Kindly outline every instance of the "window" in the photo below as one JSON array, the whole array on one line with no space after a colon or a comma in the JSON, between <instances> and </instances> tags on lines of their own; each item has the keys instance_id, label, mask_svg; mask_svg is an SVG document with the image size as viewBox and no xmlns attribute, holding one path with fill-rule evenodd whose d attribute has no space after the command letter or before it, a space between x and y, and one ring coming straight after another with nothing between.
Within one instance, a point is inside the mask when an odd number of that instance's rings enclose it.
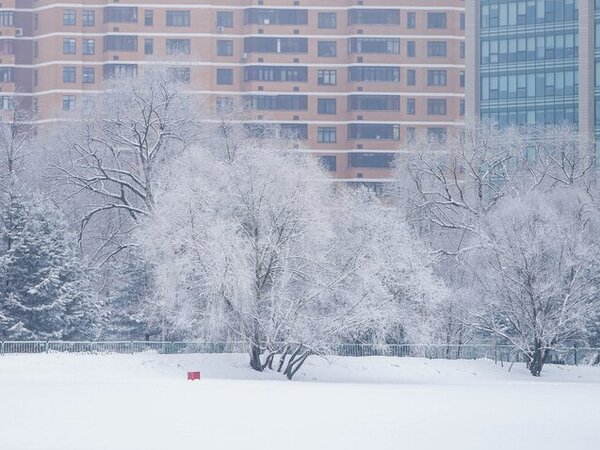
<instances>
[{"instance_id":1,"label":"window","mask_svg":"<svg viewBox=\"0 0 600 450\"><path fill-rule=\"evenodd\" d=\"M83 42L83 54L86 55L94 55L95 53L95 39L84 39Z\"/></svg>"},{"instance_id":2,"label":"window","mask_svg":"<svg viewBox=\"0 0 600 450\"><path fill-rule=\"evenodd\" d=\"M72 38L64 38L63 41L63 54L76 54L76 40Z\"/></svg>"},{"instance_id":3,"label":"window","mask_svg":"<svg viewBox=\"0 0 600 450\"><path fill-rule=\"evenodd\" d=\"M407 72L407 85L410 86L415 86L416 84L416 70L414 69L408 69Z\"/></svg>"},{"instance_id":4,"label":"window","mask_svg":"<svg viewBox=\"0 0 600 450\"><path fill-rule=\"evenodd\" d=\"M399 125L393 124L350 124L348 128L348 139L364 139L387 140L399 140Z\"/></svg>"},{"instance_id":5,"label":"window","mask_svg":"<svg viewBox=\"0 0 600 450\"><path fill-rule=\"evenodd\" d=\"M82 80L84 84L90 84L95 83L95 68L93 67L83 67L82 70Z\"/></svg>"},{"instance_id":6,"label":"window","mask_svg":"<svg viewBox=\"0 0 600 450\"><path fill-rule=\"evenodd\" d=\"M348 12L348 24L351 25L373 24L388 25L400 25L400 9L362 9L350 9Z\"/></svg>"},{"instance_id":7,"label":"window","mask_svg":"<svg viewBox=\"0 0 600 450\"><path fill-rule=\"evenodd\" d=\"M317 98L317 110L318 114L336 114L336 99L322 98Z\"/></svg>"},{"instance_id":8,"label":"window","mask_svg":"<svg viewBox=\"0 0 600 450\"><path fill-rule=\"evenodd\" d=\"M104 23L137 23L138 19L138 9L139 8L135 7L108 6L104 8Z\"/></svg>"},{"instance_id":9,"label":"window","mask_svg":"<svg viewBox=\"0 0 600 450\"><path fill-rule=\"evenodd\" d=\"M232 56L233 54L233 40L217 40L217 55L220 56Z\"/></svg>"},{"instance_id":10,"label":"window","mask_svg":"<svg viewBox=\"0 0 600 450\"><path fill-rule=\"evenodd\" d=\"M416 27L416 13L414 12L408 12L407 15L407 28L412 29Z\"/></svg>"},{"instance_id":11,"label":"window","mask_svg":"<svg viewBox=\"0 0 600 450\"><path fill-rule=\"evenodd\" d=\"M14 68L10 67L0 67L0 82L13 82L14 80Z\"/></svg>"},{"instance_id":12,"label":"window","mask_svg":"<svg viewBox=\"0 0 600 450\"><path fill-rule=\"evenodd\" d=\"M333 29L337 28L337 14L334 12L329 12L321 13L321 11L318 15L318 28L327 29Z\"/></svg>"},{"instance_id":13,"label":"window","mask_svg":"<svg viewBox=\"0 0 600 450\"><path fill-rule=\"evenodd\" d=\"M334 41L318 41L318 56L321 57L335 57L336 55L336 42Z\"/></svg>"},{"instance_id":14,"label":"window","mask_svg":"<svg viewBox=\"0 0 600 450\"><path fill-rule=\"evenodd\" d=\"M217 75L217 84L222 85L232 85L233 83L233 69L217 69L216 73Z\"/></svg>"},{"instance_id":15,"label":"window","mask_svg":"<svg viewBox=\"0 0 600 450\"><path fill-rule=\"evenodd\" d=\"M74 67L63 67L63 82L66 83L75 83L76 81L76 68Z\"/></svg>"},{"instance_id":16,"label":"window","mask_svg":"<svg viewBox=\"0 0 600 450\"><path fill-rule=\"evenodd\" d=\"M166 39L166 51L167 55L181 55L179 54L189 55L191 52L190 43L190 39Z\"/></svg>"},{"instance_id":17,"label":"window","mask_svg":"<svg viewBox=\"0 0 600 450\"><path fill-rule=\"evenodd\" d=\"M39 73L37 69L36 68L33 72L33 85L36 86L38 85L39 77Z\"/></svg>"},{"instance_id":18,"label":"window","mask_svg":"<svg viewBox=\"0 0 600 450\"><path fill-rule=\"evenodd\" d=\"M416 55L416 48L415 41L407 41L407 56L410 57L415 57Z\"/></svg>"},{"instance_id":19,"label":"window","mask_svg":"<svg viewBox=\"0 0 600 450\"><path fill-rule=\"evenodd\" d=\"M62 99L63 107L63 111L68 111L66 112L74 111L75 109L75 96L73 95L63 95L63 101Z\"/></svg>"},{"instance_id":20,"label":"window","mask_svg":"<svg viewBox=\"0 0 600 450\"><path fill-rule=\"evenodd\" d=\"M244 39L244 52L249 53L253 52L266 53L308 53L308 38L286 38L264 37L248 37Z\"/></svg>"},{"instance_id":21,"label":"window","mask_svg":"<svg viewBox=\"0 0 600 450\"><path fill-rule=\"evenodd\" d=\"M15 26L14 25L14 11L0 11L0 26L5 27ZM38 27L34 27L35 30Z\"/></svg>"},{"instance_id":22,"label":"window","mask_svg":"<svg viewBox=\"0 0 600 450\"><path fill-rule=\"evenodd\" d=\"M216 24L218 27L231 28L233 27L233 12L225 11L220 11L216 12Z\"/></svg>"},{"instance_id":23,"label":"window","mask_svg":"<svg viewBox=\"0 0 600 450\"><path fill-rule=\"evenodd\" d=\"M317 132L317 142L322 143L336 143L337 138L336 127L318 127Z\"/></svg>"},{"instance_id":24,"label":"window","mask_svg":"<svg viewBox=\"0 0 600 450\"><path fill-rule=\"evenodd\" d=\"M104 36L104 51L129 51L134 52L138 50L138 45L137 36L133 35L110 35L108 36Z\"/></svg>"},{"instance_id":25,"label":"window","mask_svg":"<svg viewBox=\"0 0 600 450\"><path fill-rule=\"evenodd\" d=\"M104 79L119 78L126 78L133 77L137 76L138 68L137 64L105 64L103 68L103 75Z\"/></svg>"},{"instance_id":26,"label":"window","mask_svg":"<svg viewBox=\"0 0 600 450\"><path fill-rule=\"evenodd\" d=\"M407 143L415 143L416 141L416 128L412 127L407 127L406 132L407 130Z\"/></svg>"},{"instance_id":27,"label":"window","mask_svg":"<svg viewBox=\"0 0 600 450\"><path fill-rule=\"evenodd\" d=\"M445 57L447 54L447 41L427 41L428 57Z\"/></svg>"},{"instance_id":28,"label":"window","mask_svg":"<svg viewBox=\"0 0 600 450\"><path fill-rule=\"evenodd\" d=\"M400 111L400 96L396 95L350 95L348 98L348 111Z\"/></svg>"},{"instance_id":29,"label":"window","mask_svg":"<svg viewBox=\"0 0 600 450\"><path fill-rule=\"evenodd\" d=\"M291 138L296 139L300 139L304 140L308 138L308 126L305 124L296 124L282 123L280 125L280 129L283 134Z\"/></svg>"},{"instance_id":30,"label":"window","mask_svg":"<svg viewBox=\"0 0 600 450\"><path fill-rule=\"evenodd\" d=\"M83 10L83 17L82 15L83 21L83 26L87 27L91 27L95 26L95 11L93 10Z\"/></svg>"},{"instance_id":31,"label":"window","mask_svg":"<svg viewBox=\"0 0 600 450\"><path fill-rule=\"evenodd\" d=\"M245 97L245 99L249 108L257 110L287 110L291 111L300 110L307 110L308 106L308 95L251 95Z\"/></svg>"},{"instance_id":32,"label":"window","mask_svg":"<svg viewBox=\"0 0 600 450\"><path fill-rule=\"evenodd\" d=\"M153 38L148 38L144 39L144 51L145 55L152 55L154 52L154 43Z\"/></svg>"},{"instance_id":33,"label":"window","mask_svg":"<svg viewBox=\"0 0 600 450\"><path fill-rule=\"evenodd\" d=\"M447 103L446 99L427 99L427 111L428 115L447 115Z\"/></svg>"},{"instance_id":34,"label":"window","mask_svg":"<svg viewBox=\"0 0 600 450\"><path fill-rule=\"evenodd\" d=\"M308 24L308 10L304 9L275 9L253 8L244 9L244 24L250 24L267 25L271 24L282 25L304 25Z\"/></svg>"},{"instance_id":35,"label":"window","mask_svg":"<svg viewBox=\"0 0 600 450\"><path fill-rule=\"evenodd\" d=\"M407 98L407 114L410 115L415 115L416 113L416 99L414 98Z\"/></svg>"},{"instance_id":36,"label":"window","mask_svg":"<svg viewBox=\"0 0 600 450\"><path fill-rule=\"evenodd\" d=\"M334 69L319 69L317 72L317 80L319 85L336 85L337 81L336 70Z\"/></svg>"},{"instance_id":37,"label":"window","mask_svg":"<svg viewBox=\"0 0 600 450\"><path fill-rule=\"evenodd\" d=\"M465 101L464 99L460 99L460 107L459 105L460 116L464 116L465 114Z\"/></svg>"},{"instance_id":38,"label":"window","mask_svg":"<svg viewBox=\"0 0 600 450\"><path fill-rule=\"evenodd\" d=\"M446 13L427 13L427 23L429 29L443 29L447 28L447 17Z\"/></svg>"},{"instance_id":39,"label":"window","mask_svg":"<svg viewBox=\"0 0 600 450\"><path fill-rule=\"evenodd\" d=\"M306 67L294 66L248 66L244 68L244 77L245 81L279 81L306 82L308 77L308 71Z\"/></svg>"},{"instance_id":40,"label":"window","mask_svg":"<svg viewBox=\"0 0 600 450\"><path fill-rule=\"evenodd\" d=\"M12 97L4 95L3 95L1 96L0 97L0 110L12 110L13 106Z\"/></svg>"},{"instance_id":41,"label":"window","mask_svg":"<svg viewBox=\"0 0 600 450\"><path fill-rule=\"evenodd\" d=\"M427 82L428 86L447 86L447 70L428 70L427 75Z\"/></svg>"},{"instance_id":42,"label":"window","mask_svg":"<svg viewBox=\"0 0 600 450\"><path fill-rule=\"evenodd\" d=\"M400 68L398 67L361 66L351 66L348 70L348 80L352 82L398 82L400 79Z\"/></svg>"},{"instance_id":43,"label":"window","mask_svg":"<svg viewBox=\"0 0 600 450\"><path fill-rule=\"evenodd\" d=\"M153 10L145 10L144 13L144 25L147 26L153 26L154 21L153 20Z\"/></svg>"},{"instance_id":44,"label":"window","mask_svg":"<svg viewBox=\"0 0 600 450\"><path fill-rule=\"evenodd\" d=\"M234 99L231 97L217 97L216 102L216 111L219 113L228 113L233 111L234 107Z\"/></svg>"},{"instance_id":45,"label":"window","mask_svg":"<svg viewBox=\"0 0 600 450\"><path fill-rule=\"evenodd\" d=\"M322 155L324 156L319 156L319 158L321 165L325 170L330 171L336 171L336 156L332 155Z\"/></svg>"},{"instance_id":46,"label":"window","mask_svg":"<svg viewBox=\"0 0 600 450\"><path fill-rule=\"evenodd\" d=\"M465 58L465 42L463 41L464 42L460 42L459 55L460 58L463 59Z\"/></svg>"},{"instance_id":47,"label":"window","mask_svg":"<svg viewBox=\"0 0 600 450\"><path fill-rule=\"evenodd\" d=\"M460 15L460 30L465 30L465 15L466 14L462 13Z\"/></svg>"},{"instance_id":48,"label":"window","mask_svg":"<svg viewBox=\"0 0 600 450\"><path fill-rule=\"evenodd\" d=\"M459 81L460 87L465 87L465 71L460 71L459 74Z\"/></svg>"},{"instance_id":49,"label":"window","mask_svg":"<svg viewBox=\"0 0 600 450\"><path fill-rule=\"evenodd\" d=\"M182 26L189 27L191 23L190 15L190 11L172 10L166 10L166 26L176 26L180 27Z\"/></svg>"},{"instance_id":50,"label":"window","mask_svg":"<svg viewBox=\"0 0 600 450\"><path fill-rule=\"evenodd\" d=\"M188 67L171 67L167 69L169 75L172 80L181 83L190 83L191 79L191 69Z\"/></svg>"},{"instance_id":51,"label":"window","mask_svg":"<svg viewBox=\"0 0 600 450\"><path fill-rule=\"evenodd\" d=\"M73 9L67 9L63 11L63 25L66 26L71 26L76 25L76 11Z\"/></svg>"},{"instance_id":52,"label":"window","mask_svg":"<svg viewBox=\"0 0 600 450\"><path fill-rule=\"evenodd\" d=\"M377 53L400 54L400 39L396 38L348 38L348 53Z\"/></svg>"},{"instance_id":53,"label":"window","mask_svg":"<svg viewBox=\"0 0 600 450\"><path fill-rule=\"evenodd\" d=\"M33 26L34 30L37 30L39 26L39 17L38 13L34 13L33 18ZM5 13L0 12L0 17L3 17L3 14Z\"/></svg>"},{"instance_id":54,"label":"window","mask_svg":"<svg viewBox=\"0 0 600 450\"><path fill-rule=\"evenodd\" d=\"M9 55L14 54L14 39L0 39L0 55Z\"/></svg>"},{"instance_id":55,"label":"window","mask_svg":"<svg viewBox=\"0 0 600 450\"><path fill-rule=\"evenodd\" d=\"M394 157L394 153L350 153L348 163L349 167L376 168L386 168L390 167L393 161Z\"/></svg>"},{"instance_id":56,"label":"window","mask_svg":"<svg viewBox=\"0 0 600 450\"><path fill-rule=\"evenodd\" d=\"M438 127L432 127L427 129L427 136L428 140L438 142L445 140L446 136L447 133L446 128Z\"/></svg>"}]
</instances>

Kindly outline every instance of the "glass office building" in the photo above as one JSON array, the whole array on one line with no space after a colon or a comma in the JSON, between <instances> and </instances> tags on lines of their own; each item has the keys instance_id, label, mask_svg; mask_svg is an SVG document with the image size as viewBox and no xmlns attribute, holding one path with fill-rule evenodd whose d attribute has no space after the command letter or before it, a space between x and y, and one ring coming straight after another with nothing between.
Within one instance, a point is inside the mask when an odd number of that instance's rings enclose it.
<instances>
[{"instance_id":1,"label":"glass office building","mask_svg":"<svg viewBox=\"0 0 600 450\"><path fill-rule=\"evenodd\" d=\"M494 119L501 125L528 124L549 124L572 123L577 125L581 131L590 135L600 132L600 123L595 117L600 117L600 0L466 0L467 89L466 96L467 116Z\"/></svg>"}]
</instances>

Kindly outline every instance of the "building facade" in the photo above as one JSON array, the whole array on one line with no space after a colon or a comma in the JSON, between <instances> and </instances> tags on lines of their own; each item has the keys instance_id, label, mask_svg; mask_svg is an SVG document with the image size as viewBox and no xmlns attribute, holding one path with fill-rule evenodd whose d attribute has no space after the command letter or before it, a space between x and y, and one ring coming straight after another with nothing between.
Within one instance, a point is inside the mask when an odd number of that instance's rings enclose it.
<instances>
[{"instance_id":1,"label":"building facade","mask_svg":"<svg viewBox=\"0 0 600 450\"><path fill-rule=\"evenodd\" d=\"M466 90L467 116L496 120L501 126L519 124L549 124L572 123L577 125L582 135L592 137L599 134L600 95L600 54L600 0L466 0L466 21L467 57Z\"/></svg>"},{"instance_id":2,"label":"building facade","mask_svg":"<svg viewBox=\"0 0 600 450\"><path fill-rule=\"evenodd\" d=\"M178 1L142 0L137 2L98 0L3 0L0 9L0 107L10 108L10 95L20 96L23 105L32 109L38 123L50 123L68 112L76 112L86 97L102 92L103 81L114 76L133 74L145 66L173 60L173 72L191 85L189 90L205 97L210 108L224 107L236 97L243 97L252 108L250 120L283 125L303 141L301 147L322 157L327 167L340 179L384 179L390 175L389 165L398 149L420 132L438 136L464 121L464 0L244 0Z\"/></svg>"}]
</instances>

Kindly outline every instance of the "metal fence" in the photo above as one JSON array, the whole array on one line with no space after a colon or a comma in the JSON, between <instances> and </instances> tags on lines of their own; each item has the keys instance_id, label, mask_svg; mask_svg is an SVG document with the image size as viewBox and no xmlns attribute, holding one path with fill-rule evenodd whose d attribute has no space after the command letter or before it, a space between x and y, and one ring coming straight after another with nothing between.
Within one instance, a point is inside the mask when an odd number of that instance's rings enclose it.
<instances>
[{"instance_id":1,"label":"metal fence","mask_svg":"<svg viewBox=\"0 0 600 450\"><path fill-rule=\"evenodd\" d=\"M48 353L116 354L131 354L148 352L162 354L227 353L242 353L247 351L247 345L242 342L222 342L218 343L202 342L127 341L74 342L58 341L2 341L0 345L0 355ZM348 343L331 345L327 349L326 354L332 356L364 357L373 356L416 357L435 359L488 359L498 362L514 362L525 361L524 355L512 346L487 344L459 345L436 345L390 344L381 345ZM585 348L573 346L553 349L548 354L547 362L552 364L575 365L600 365L600 348Z\"/></svg>"}]
</instances>

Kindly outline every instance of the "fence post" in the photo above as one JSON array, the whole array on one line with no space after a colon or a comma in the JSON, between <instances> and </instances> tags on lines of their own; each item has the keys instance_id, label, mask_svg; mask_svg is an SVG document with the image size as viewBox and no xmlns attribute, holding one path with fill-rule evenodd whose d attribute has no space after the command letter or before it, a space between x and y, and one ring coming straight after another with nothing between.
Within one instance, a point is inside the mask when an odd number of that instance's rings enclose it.
<instances>
[{"instance_id":1,"label":"fence post","mask_svg":"<svg viewBox=\"0 0 600 450\"><path fill-rule=\"evenodd\" d=\"M494 347L494 363L497 364L497 356L498 346L497 342L495 342Z\"/></svg>"},{"instance_id":2,"label":"fence post","mask_svg":"<svg viewBox=\"0 0 600 450\"><path fill-rule=\"evenodd\" d=\"M577 366L578 362L577 348L577 344L575 343L573 344L574 360L574 365Z\"/></svg>"},{"instance_id":3,"label":"fence post","mask_svg":"<svg viewBox=\"0 0 600 450\"><path fill-rule=\"evenodd\" d=\"M130 341L130 353L133 354L134 352L134 346L133 341Z\"/></svg>"},{"instance_id":4,"label":"fence post","mask_svg":"<svg viewBox=\"0 0 600 450\"><path fill-rule=\"evenodd\" d=\"M4 353L4 342L3 340L0 344L0 355L3 355Z\"/></svg>"},{"instance_id":5,"label":"fence post","mask_svg":"<svg viewBox=\"0 0 600 450\"><path fill-rule=\"evenodd\" d=\"M48 353L49 351L49 345L48 341L45 341L45 353Z\"/></svg>"}]
</instances>

